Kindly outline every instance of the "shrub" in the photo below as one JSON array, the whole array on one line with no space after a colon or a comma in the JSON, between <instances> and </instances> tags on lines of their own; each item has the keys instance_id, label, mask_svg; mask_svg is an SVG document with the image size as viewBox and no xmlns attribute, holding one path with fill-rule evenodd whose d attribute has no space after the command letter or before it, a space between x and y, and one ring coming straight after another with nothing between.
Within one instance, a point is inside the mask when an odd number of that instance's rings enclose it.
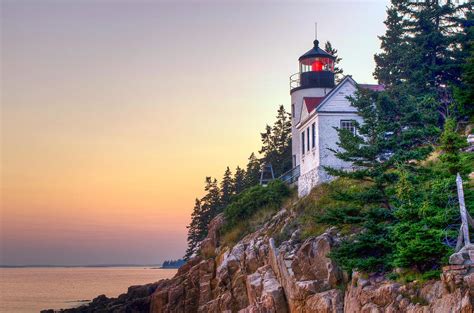
<instances>
[{"instance_id":1,"label":"shrub","mask_svg":"<svg viewBox=\"0 0 474 313\"><path fill-rule=\"evenodd\" d=\"M280 206L284 198L290 195L290 190L284 183L279 180L274 180L265 187L258 185L250 188L233 198L231 203L224 209L224 213L226 221L224 231L229 231L232 227L236 226L239 222L244 221L252 216L261 209L266 208L276 208Z\"/></svg>"},{"instance_id":2,"label":"shrub","mask_svg":"<svg viewBox=\"0 0 474 313\"><path fill-rule=\"evenodd\" d=\"M322 184L314 188L309 195L299 200L295 207L296 212L304 212L301 216L302 232L303 239L311 236L315 236L319 235L325 231L329 225L334 225L340 227L341 232L350 233L357 229L357 223L352 219L359 219L358 215L364 206L363 204L353 202L351 194L359 190L364 187L360 182L356 183L352 180L343 178L339 178L329 183Z\"/></svg>"},{"instance_id":3,"label":"shrub","mask_svg":"<svg viewBox=\"0 0 474 313\"><path fill-rule=\"evenodd\" d=\"M384 271L391 268L390 260L393 247L392 243L389 237L389 225L392 219L390 212L383 208L371 209L363 216L365 220L361 225L362 229L359 233L349 237L342 241L340 245L333 250L330 255L341 267L349 272L356 270L369 272Z\"/></svg>"}]
</instances>

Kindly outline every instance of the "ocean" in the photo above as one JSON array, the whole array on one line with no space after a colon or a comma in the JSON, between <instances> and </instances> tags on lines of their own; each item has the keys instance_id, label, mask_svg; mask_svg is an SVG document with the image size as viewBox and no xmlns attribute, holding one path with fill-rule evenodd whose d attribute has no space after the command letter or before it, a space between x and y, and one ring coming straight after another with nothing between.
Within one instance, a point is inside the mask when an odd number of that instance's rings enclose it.
<instances>
[{"instance_id":1,"label":"ocean","mask_svg":"<svg viewBox=\"0 0 474 313\"><path fill-rule=\"evenodd\" d=\"M138 285L155 282L161 279L170 278L176 273L176 269L156 269L144 267L79 267L67 268L63 267L45 268L31 267L33 268L0 268L0 313L23 313L38 312L43 309L54 309L75 307L103 293L110 298L126 292L128 287L132 285Z\"/></svg>"}]
</instances>

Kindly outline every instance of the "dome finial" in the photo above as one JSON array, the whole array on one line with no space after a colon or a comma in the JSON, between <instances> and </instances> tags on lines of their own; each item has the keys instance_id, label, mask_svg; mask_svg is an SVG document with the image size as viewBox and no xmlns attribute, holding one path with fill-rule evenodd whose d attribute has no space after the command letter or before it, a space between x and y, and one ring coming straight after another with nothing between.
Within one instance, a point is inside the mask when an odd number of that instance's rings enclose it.
<instances>
[{"instance_id":1,"label":"dome finial","mask_svg":"<svg viewBox=\"0 0 474 313\"><path fill-rule=\"evenodd\" d=\"M315 22L315 39L313 43L314 43L314 46L317 50L319 47L319 42L317 38L318 38L317 33L317 22Z\"/></svg>"}]
</instances>

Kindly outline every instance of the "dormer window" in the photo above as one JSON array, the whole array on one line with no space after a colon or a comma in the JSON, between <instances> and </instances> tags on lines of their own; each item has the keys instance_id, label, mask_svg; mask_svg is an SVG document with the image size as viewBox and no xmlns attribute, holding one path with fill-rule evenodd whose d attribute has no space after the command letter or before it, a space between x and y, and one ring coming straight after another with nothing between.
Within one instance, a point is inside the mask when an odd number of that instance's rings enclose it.
<instances>
[{"instance_id":1,"label":"dormer window","mask_svg":"<svg viewBox=\"0 0 474 313\"><path fill-rule=\"evenodd\" d=\"M355 121L353 120L341 120L340 124L340 128L343 129L345 129L349 131L354 134L356 134L356 128Z\"/></svg>"}]
</instances>

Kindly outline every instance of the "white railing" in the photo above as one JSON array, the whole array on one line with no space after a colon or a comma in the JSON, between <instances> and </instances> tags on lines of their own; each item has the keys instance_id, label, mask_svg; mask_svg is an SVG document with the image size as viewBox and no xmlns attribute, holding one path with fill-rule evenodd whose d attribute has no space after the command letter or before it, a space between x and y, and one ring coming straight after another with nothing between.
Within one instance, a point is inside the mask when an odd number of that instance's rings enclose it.
<instances>
[{"instance_id":1,"label":"white railing","mask_svg":"<svg viewBox=\"0 0 474 313\"><path fill-rule=\"evenodd\" d=\"M299 72L290 76L290 90L300 87L300 74Z\"/></svg>"},{"instance_id":2,"label":"white railing","mask_svg":"<svg viewBox=\"0 0 474 313\"><path fill-rule=\"evenodd\" d=\"M300 167L299 165L282 174L279 178L282 181L287 184L291 185L296 182L297 182L298 178L300 175Z\"/></svg>"}]
</instances>

